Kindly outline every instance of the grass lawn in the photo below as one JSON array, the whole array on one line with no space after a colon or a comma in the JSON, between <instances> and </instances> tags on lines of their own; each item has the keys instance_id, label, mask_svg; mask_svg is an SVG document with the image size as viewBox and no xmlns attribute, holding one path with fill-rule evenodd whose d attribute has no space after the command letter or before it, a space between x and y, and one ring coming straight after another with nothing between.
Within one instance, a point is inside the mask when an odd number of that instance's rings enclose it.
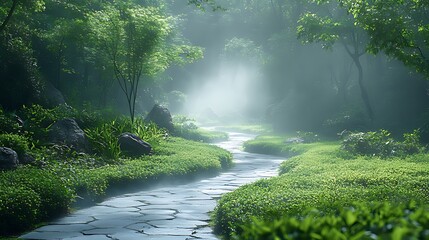
<instances>
[{"instance_id":1,"label":"grass lawn","mask_svg":"<svg viewBox=\"0 0 429 240\"><path fill-rule=\"evenodd\" d=\"M274 136L263 136L245 143L245 149L253 152L277 154L283 156L298 155L285 161L280 168L280 176L263 180L241 187L235 191L227 194L221 198L213 215L216 232L228 238L236 234L236 239L349 239L353 236L359 236L355 239L392 239L392 235L387 235L387 238L365 238L364 236L377 233L376 229L382 228L389 225L396 208L383 212L377 217L368 213L367 219L377 219L375 223L353 221L353 225L360 226L359 235L353 235L351 229L340 227L341 217L337 219L347 208L364 209L376 211L380 207L377 202L389 203L394 206L404 206L413 200L415 208L428 206L429 200L429 154L412 155L405 158L387 158L383 159L375 157L353 156L340 151L340 142L322 142L306 144L284 144L286 137ZM383 234L397 232L399 228L412 231L419 235L425 228L428 238L429 220L429 214L419 209L423 217L418 220L412 220L416 226L406 228L402 225L390 224L391 229L385 229ZM309 220L304 219L312 209L317 209L317 215ZM403 239L399 233L395 233L396 239ZM402 222L411 222L409 218L404 217ZM355 211L344 214L355 216ZM309 226L320 226L320 229L313 229ZM422 239L418 237L408 239Z\"/></svg>"}]
</instances>

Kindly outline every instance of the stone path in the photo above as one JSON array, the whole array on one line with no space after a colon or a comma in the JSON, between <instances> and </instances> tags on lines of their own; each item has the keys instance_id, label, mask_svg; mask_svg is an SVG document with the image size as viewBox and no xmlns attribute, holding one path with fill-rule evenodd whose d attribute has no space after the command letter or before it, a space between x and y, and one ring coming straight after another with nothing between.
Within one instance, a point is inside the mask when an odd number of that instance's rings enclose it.
<instances>
[{"instance_id":1,"label":"stone path","mask_svg":"<svg viewBox=\"0 0 429 240\"><path fill-rule=\"evenodd\" d=\"M208 226L209 214L216 206L216 200L223 194L231 191L242 185L252 182L258 179L277 175L277 168L283 159L269 156L241 152L242 143L254 137L253 135L237 133L229 133L230 139L217 145L233 153L235 165L232 169L217 176L203 180L186 184L164 187L127 194L108 199L92 207L79 210L65 217L20 237L24 239L42 239L51 240L55 239L74 240L129 240L140 239L149 240L153 239L160 240L182 240L203 239L208 240L219 239L212 233L212 229Z\"/></svg>"}]
</instances>

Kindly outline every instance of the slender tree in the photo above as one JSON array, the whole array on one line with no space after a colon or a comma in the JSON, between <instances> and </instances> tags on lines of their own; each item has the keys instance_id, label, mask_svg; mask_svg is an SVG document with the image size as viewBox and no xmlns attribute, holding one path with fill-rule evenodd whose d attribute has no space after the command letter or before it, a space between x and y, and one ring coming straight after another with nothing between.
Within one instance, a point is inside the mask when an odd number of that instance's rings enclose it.
<instances>
[{"instance_id":1,"label":"slender tree","mask_svg":"<svg viewBox=\"0 0 429 240\"><path fill-rule=\"evenodd\" d=\"M331 49L334 43L339 42L343 47L352 60L358 72L358 82L361 93L361 97L365 106L368 116L372 121L374 118L373 110L371 105L366 87L364 83L363 74L363 68L360 59L360 57L366 53L367 37L366 32L358 26L355 26L353 17L349 15L339 6L333 6L328 2L331 12L325 13L326 16L321 16L315 13L307 13L302 16L299 21L299 25L297 28L298 37L305 43L310 43L317 42L321 43L323 48Z\"/></svg>"},{"instance_id":2,"label":"slender tree","mask_svg":"<svg viewBox=\"0 0 429 240\"><path fill-rule=\"evenodd\" d=\"M104 9L93 13L90 18L92 29L100 51L104 52L110 60L116 78L127 100L131 120L134 121L135 115L136 100L140 83L144 75L152 75L167 67L168 62L160 52L160 47L168 34L171 30L168 18L163 16L154 8L147 8L135 5L131 7L123 5L118 7L112 6L108 6Z\"/></svg>"}]
</instances>

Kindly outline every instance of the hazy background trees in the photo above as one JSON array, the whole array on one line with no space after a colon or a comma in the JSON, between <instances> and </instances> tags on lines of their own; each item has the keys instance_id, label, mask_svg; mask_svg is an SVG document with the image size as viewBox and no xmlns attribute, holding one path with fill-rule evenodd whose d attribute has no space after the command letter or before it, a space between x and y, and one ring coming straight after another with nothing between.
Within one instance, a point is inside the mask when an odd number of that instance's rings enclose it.
<instances>
[{"instance_id":1,"label":"hazy background trees","mask_svg":"<svg viewBox=\"0 0 429 240\"><path fill-rule=\"evenodd\" d=\"M131 115L149 110L155 102L169 104L175 113L186 112L198 115L203 111L221 119L254 121L271 123L277 130L301 130L322 131L333 134L344 129L365 129L386 128L399 132L422 126L427 122L426 110L428 105L427 83L429 64L429 21L426 15L429 7L426 1L407 1L350 0L324 1L272 0L267 1L247 0L228 0L174 1L152 0L103 1L89 0L81 1L45 0L31 1L10 0L0 3L0 82L1 86L0 103L4 109L16 109L25 104L42 101L49 84L59 89L67 103L75 107L112 108Z\"/></svg>"}]
</instances>

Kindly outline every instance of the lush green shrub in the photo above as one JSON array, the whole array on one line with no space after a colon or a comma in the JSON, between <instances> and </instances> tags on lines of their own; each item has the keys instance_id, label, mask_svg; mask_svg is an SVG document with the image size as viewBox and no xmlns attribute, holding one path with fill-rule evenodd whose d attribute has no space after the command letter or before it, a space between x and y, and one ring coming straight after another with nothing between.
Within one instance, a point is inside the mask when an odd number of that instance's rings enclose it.
<instances>
[{"instance_id":1,"label":"lush green shrub","mask_svg":"<svg viewBox=\"0 0 429 240\"><path fill-rule=\"evenodd\" d=\"M39 105L33 105L29 106L24 106L19 112L20 117L24 120L24 125L23 129L28 136L36 140L44 140L47 138L49 126L57 119L52 109L46 109Z\"/></svg>"},{"instance_id":2,"label":"lush green shrub","mask_svg":"<svg viewBox=\"0 0 429 240\"><path fill-rule=\"evenodd\" d=\"M31 189L21 186L17 186L13 185L9 186L2 184L0 188L0 235L9 235L21 232L27 229L36 223L40 220L40 214L39 210L41 203L40 196L36 192Z\"/></svg>"},{"instance_id":3,"label":"lush green shrub","mask_svg":"<svg viewBox=\"0 0 429 240\"><path fill-rule=\"evenodd\" d=\"M395 141L391 136L390 132L386 130L381 130L376 132L366 132L350 133L345 136L343 140L342 145L343 149L353 154L372 156L388 157L393 156L403 156L417 153L422 152L423 148L419 140L419 133L416 129L413 133L408 133L404 134L404 142L399 142Z\"/></svg>"},{"instance_id":4,"label":"lush green shrub","mask_svg":"<svg viewBox=\"0 0 429 240\"><path fill-rule=\"evenodd\" d=\"M0 105L0 133L18 133L21 131L21 127L19 123L13 114L5 112Z\"/></svg>"},{"instance_id":5,"label":"lush green shrub","mask_svg":"<svg viewBox=\"0 0 429 240\"><path fill-rule=\"evenodd\" d=\"M404 155L407 154L416 154L424 151L424 148L420 142L420 134L419 130L415 130L411 133L405 133L403 134L404 140L399 145L400 154Z\"/></svg>"},{"instance_id":6,"label":"lush green shrub","mask_svg":"<svg viewBox=\"0 0 429 240\"><path fill-rule=\"evenodd\" d=\"M28 138L25 137L20 135L14 134L0 134L0 146L4 147L8 147L12 149L17 152L18 156L19 155L23 154L29 151L29 142Z\"/></svg>"},{"instance_id":7,"label":"lush green shrub","mask_svg":"<svg viewBox=\"0 0 429 240\"><path fill-rule=\"evenodd\" d=\"M0 187L8 186L18 188L30 189L34 191L40 199L40 207L38 210L40 214L40 218L44 220L63 213L67 211L74 196L72 190L65 185L64 181L54 174L47 171L30 167L22 168L13 171L3 172L0 176Z\"/></svg>"},{"instance_id":8,"label":"lush green shrub","mask_svg":"<svg viewBox=\"0 0 429 240\"><path fill-rule=\"evenodd\" d=\"M334 240L363 239L392 239L396 240L407 239L429 239L429 207L418 207L413 203L406 205L394 205L387 203L375 203L369 204L359 203L351 207L341 209L340 214L335 214L322 216L316 211L312 211L304 217L298 218L285 216L279 219L266 221L254 219L252 223L241 226L240 234L233 237L237 239L259 240L302 239Z\"/></svg>"},{"instance_id":9,"label":"lush green shrub","mask_svg":"<svg viewBox=\"0 0 429 240\"><path fill-rule=\"evenodd\" d=\"M66 186L62 179L56 175L44 170L27 167L12 171L0 172L0 234L4 235L18 233L23 231L41 222L64 213L68 210L74 196L70 188Z\"/></svg>"},{"instance_id":10,"label":"lush green shrub","mask_svg":"<svg viewBox=\"0 0 429 240\"><path fill-rule=\"evenodd\" d=\"M23 106L19 113L24 121L24 130L27 135L35 139L40 140L45 140L48 134L48 130L51 125L57 121L63 119L68 118L74 118L81 128L93 128L98 127L112 118L109 116L104 116L98 111L92 110L90 111L86 109L80 111L68 105L60 105L52 109L48 109L36 104L29 106Z\"/></svg>"},{"instance_id":11,"label":"lush green shrub","mask_svg":"<svg viewBox=\"0 0 429 240\"><path fill-rule=\"evenodd\" d=\"M302 139L306 143L311 143L320 141L318 134L311 132L309 132L297 131L297 137Z\"/></svg>"},{"instance_id":12,"label":"lush green shrub","mask_svg":"<svg viewBox=\"0 0 429 240\"><path fill-rule=\"evenodd\" d=\"M334 136L338 133L346 129L353 129L361 131L364 131L370 123L370 119L365 115L363 110L359 108L353 107L344 107L344 109L336 113L329 118L324 120L322 129L323 133L327 135Z\"/></svg>"}]
</instances>

